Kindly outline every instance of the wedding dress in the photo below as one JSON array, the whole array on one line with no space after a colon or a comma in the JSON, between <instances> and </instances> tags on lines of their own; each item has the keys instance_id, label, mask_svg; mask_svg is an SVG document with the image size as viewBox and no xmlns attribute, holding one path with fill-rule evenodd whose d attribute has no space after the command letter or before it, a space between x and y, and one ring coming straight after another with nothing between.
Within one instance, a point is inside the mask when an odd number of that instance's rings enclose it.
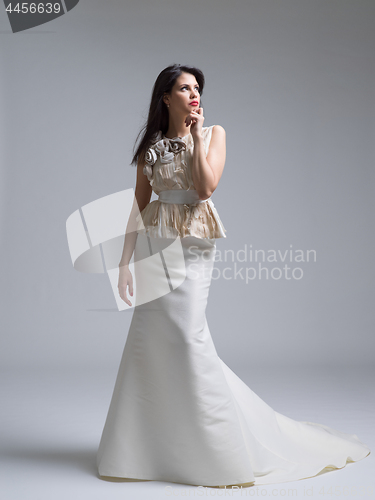
<instances>
[{"instance_id":1,"label":"wedding dress","mask_svg":"<svg viewBox=\"0 0 375 500\"><path fill-rule=\"evenodd\" d=\"M218 357L205 316L216 247L216 239L225 236L226 231L211 199L201 201L194 187L191 174L193 143L191 134L181 138L168 139L160 132L147 152L144 171L159 199L148 204L138 217L137 238L133 259L139 263L151 255L161 255L178 242L183 255L182 263L166 258L164 268L154 262L147 270L147 277L140 267L135 272L136 286L150 287L160 293L157 298L135 306L108 413L97 454L99 477L165 481L194 485L221 487L232 485L261 485L292 481L312 477L322 471L344 467L346 463L358 461L370 454L370 449L353 434L347 434L321 424L293 420L275 411L260 398ZM186 277L178 287L170 287L167 294L161 285L166 271L170 285L180 275ZM207 155L213 127L203 127L204 148Z\"/></svg>"}]
</instances>

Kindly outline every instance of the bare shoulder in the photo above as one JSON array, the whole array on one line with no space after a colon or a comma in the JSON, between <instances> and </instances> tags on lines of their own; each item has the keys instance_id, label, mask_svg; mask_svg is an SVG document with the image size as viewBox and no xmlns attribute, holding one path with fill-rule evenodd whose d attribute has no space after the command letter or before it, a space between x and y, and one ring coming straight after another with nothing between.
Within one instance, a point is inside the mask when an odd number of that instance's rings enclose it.
<instances>
[{"instance_id":1,"label":"bare shoulder","mask_svg":"<svg viewBox=\"0 0 375 500\"><path fill-rule=\"evenodd\" d=\"M224 138L226 134L225 129L220 125L214 125L212 128L212 134L215 135L220 138L220 137Z\"/></svg>"},{"instance_id":2,"label":"bare shoulder","mask_svg":"<svg viewBox=\"0 0 375 500\"><path fill-rule=\"evenodd\" d=\"M226 133L224 128L220 125L214 125L213 124L211 133L210 146L211 146L215 148L221 148L219 149L225 148L226 138Z\"/></svg>"},{"instance_id":3,"label":"bare shoulder","mask_svg":"<svg viewBox=\"0 0 375 500\"><path fill-rule=\"evenodd\" d=\"M219 148L220 152L220 154L223 154L223 149L225 149L226 139L226 133L224 128L220 125L213 125L212 128L210 144L211 147L216 148L214 149Z\"/></svg>"}]
</instances>

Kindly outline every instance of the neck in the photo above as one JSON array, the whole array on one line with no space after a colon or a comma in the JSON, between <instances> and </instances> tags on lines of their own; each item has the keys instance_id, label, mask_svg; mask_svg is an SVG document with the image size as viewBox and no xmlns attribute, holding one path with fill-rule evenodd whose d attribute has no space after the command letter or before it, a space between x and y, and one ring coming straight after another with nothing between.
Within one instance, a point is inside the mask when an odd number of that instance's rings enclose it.
<instances>
[{"instance_id":1,"label":"neck","mask_svg":"<svg viewBox=\"0 0 375 500\"><path fill-rule=\"evenodd\" d=\"M168 129L166 133L164 135L168 138L172 139L176 137L183 137L190 134L190 126L186 128L185 119L184 117L183 121L173 119L170 115Z\"/></svg>"}]
</instances>

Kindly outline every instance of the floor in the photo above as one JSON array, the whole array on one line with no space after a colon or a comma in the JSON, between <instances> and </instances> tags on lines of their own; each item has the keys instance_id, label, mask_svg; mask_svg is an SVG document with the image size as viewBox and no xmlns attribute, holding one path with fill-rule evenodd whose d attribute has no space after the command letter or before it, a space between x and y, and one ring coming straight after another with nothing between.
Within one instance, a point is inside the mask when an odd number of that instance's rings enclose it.
<instances>
[{"instance_id":1,"label":"floor","mask_svg":"<svg viewBox=\"0 0 375 500\"><path fill-rule=\"evenodd\" d=\"M0 451L1 499L54 500L66 499L95 500L122 500L130 495L132 499L177 497L224 496L223 490L190 486L164 482L109 482L100 480L97 476L95 456L108 408L118 367L89 369L65 367L62 369L43 369L2 370L1 377L0 398L2 410L0 433ZM374 462L375 458L375 368L354 366L322 367L313 366L293 367L268 367L264 365L257 367L232 369L265 401L275 410L293 419L322 423L342 431L355 434L374 451L362 461L350 464L344 468L312 478L299 481L226 492L226 496L257 497L268 496L302 498L375 498Z\"/></svg>"}]
</instances>

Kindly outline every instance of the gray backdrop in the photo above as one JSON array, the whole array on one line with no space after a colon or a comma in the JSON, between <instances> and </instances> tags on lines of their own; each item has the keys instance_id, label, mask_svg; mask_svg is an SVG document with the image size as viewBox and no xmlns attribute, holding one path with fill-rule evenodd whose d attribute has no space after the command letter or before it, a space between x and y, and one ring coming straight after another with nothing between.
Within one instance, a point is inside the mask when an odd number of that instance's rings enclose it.
<instances>
[{"instance_id":1,"label":"gray backdrop","mask_svg":"<svg viewBox=\"0 0 375 500\"><path fill-rule=\"evenodd\" d=\"M233 370L260 365L302 365L370 364L373 358L374 196L374 27L375 5L371 0L204 0L184 2L177 0L140 0L136 2L81 0L77 7L59 19L29 31L11 35L4 10L0 16L1 62L1 295L2 343L0 358L2 367L110 367L117 369L133 311L118 313L107 275L81 274L72 268L64 224L71 213L87 203L135 185L135 168L129 166L134 140L146 116L153 83L161 69L175 62L195 65L204 71L207 81L202 100L206 125L221 124L227 132L227 160L222 179L212 198L227 231L227 239L217 239L217 250L263 249L316 251L316 262L288 264L303 269L303 279L219 279L213 280L207 313L210 330L219 355ZM235 264L216 262L218 272ZM283 267L279 263L267 262L265 267Z\"/></svg>"},{"instance_id":2,"label":"gray backdrop","mask_svg":"<svg viewBox=\"0 0 375 500\"><path fill-rule=\"evenodd\" d=\"M80 207L100 198L135 186L135 168L129 166L134 141L147 113L152 86L161 69L174 62L201 67L208 81L202 99L206 126L220 123L227 131L227 160L222 179L212 198L227 231L227 239L217 239L217 252L246 250L316 250L316 262L285 262L290 267L303 269L302 279L241 279L223 279L223 271L233 278L234 267L258 267L257 262L216 262L206 318L219 356L273 409L295 420L317 422L357 436L374 451L374 416L373 326L374 280L374 83L375 2L369 0L166 0L82 0L72 11L50 23L13 35L4 9L0 8L1 260L1 385L0 464L3 498L41 500L88 499L166 499L168 482L112 483L98 480L95 458L133 311L118 312L107 274L81 274L72 268L65 228L67 218ZM364 461L318 477L261 488L260 496L272 495L321 498L321 489L347 494L352 488L365 498L373 483L374 452ZM192 494L185 485L173 485L175 494ZM286 265L279 261L261 264L269 270Z\"/></svg>"}]
</instances>

